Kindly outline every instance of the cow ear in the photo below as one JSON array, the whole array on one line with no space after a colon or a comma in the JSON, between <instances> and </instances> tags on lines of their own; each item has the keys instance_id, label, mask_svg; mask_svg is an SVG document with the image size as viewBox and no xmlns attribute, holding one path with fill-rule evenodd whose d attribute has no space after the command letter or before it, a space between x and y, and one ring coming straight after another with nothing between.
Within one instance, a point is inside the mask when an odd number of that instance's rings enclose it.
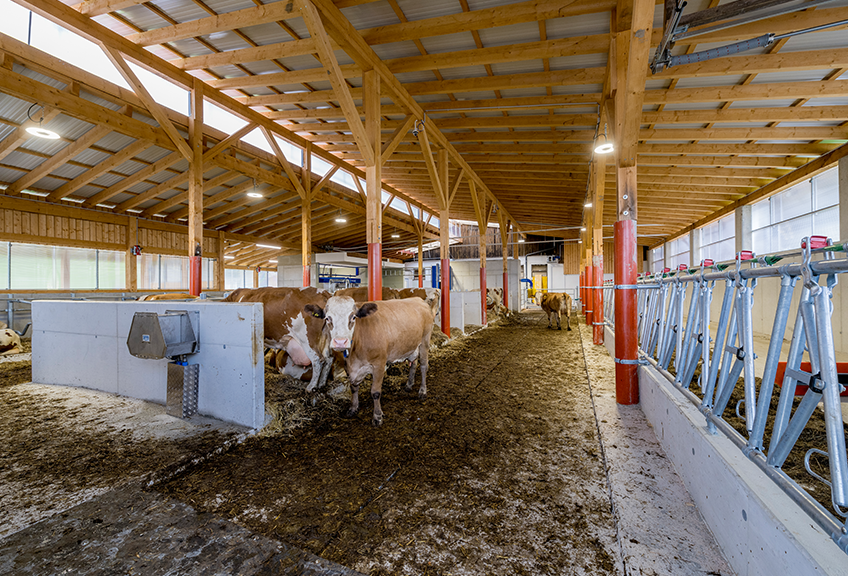
<instances>
[{"instance_id":1,"label":"cow ear","mask_svg":"<svg viewBox=\"0 0 848 576\"><path fill-rule=\"evenodd\" d=\"M357 318L364 318L369 316L374 313L377 309L377 304L370 302L364 304L359 308L355 314Z\"/></svg>"},{"instance_id":2,"label":"cow ear","mask_svg":"<svg viewBox=\"0 0 848 576\"><path fill-rule=\"evenodd\" d=\"M304 307L304 311L308 314L320 319L322 319L325 317L324 310L318 306L313 304L309 304Z\"/></svg>"}]
</instances>

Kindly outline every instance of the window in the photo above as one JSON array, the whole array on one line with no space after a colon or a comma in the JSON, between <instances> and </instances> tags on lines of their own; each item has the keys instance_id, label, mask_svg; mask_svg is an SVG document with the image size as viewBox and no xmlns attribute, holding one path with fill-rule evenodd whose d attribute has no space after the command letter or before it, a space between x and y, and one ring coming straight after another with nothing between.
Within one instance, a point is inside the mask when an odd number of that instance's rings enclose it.
<instances>
[{"instance_id":1,"label":"window","mask_svg":"<svg viewBox=\"0 0 848 576\"><path fill-rule=\"evenodd\" d=\"M657 273L662 271L664 267L664 257L665 245L660 245L660 246L651 250L650 259L650 272Z\"/></svg>"},{"instance_id":2,"label":"window","mask_svg":"<svg viewBox=\"0 0 848 576\"><path fill-rule=\"evenodd\" d=\"M189 290L189 258L185 256L180 256L149 254L144 253L137 258L138 276L137 282L139 290ZM203 258L201 264L201 288L207 290L215 288L215 260L210 258Z\"/></svg>"},{"instance_id":3,"label":"window","mask_svg":"<svg viewBox=\"0 0 848 576\"><path fill-rule=\"evenodd\" d=\"M263 270L259 272L259 283L257 287L277 287L277 271L271 271Z\"/></svg>"},{"instance_id":4,"label":"window","mask_svg":"<svg viewBox=\"0 0 848 576\"><path fill-rule=\"evenodd\" d=\"M0 244L0 290L120 290L125 288L125 256L122 252L55 246L24 244L4 242Z\"/></svg>"},{"instance_id":5,"label":"window","mask_svg":"<svg viewBox=\"0 0 848 576\"><path fill-rule=\"evenodd\" d=\"M673 270L678 268L679 264L685 264L688 268L690 261L690 238L688 234L686 234L667 243L669 254L669 267Z\"/></svg>"},{"instance_id":6,"label":"window","mask_svg":"<svg viewBox=\"0 0 848 576\"><path fill-rule=\"evenodd\" d=\"M698 259L698 263L705 259L711 259L715 262L733 260L735 255L735 215L730 215L708 224L700 229L701 237L701 242L700 253Z\"/></svg>"},{"instance_id":7,"label":"window","mask_svg":"<svg viewBox=\"0 0 848 576\"><path fill-rule=\"evenodd\" d=\"M797 184L786 190L758 203L752 205L752 239L754 252L759 255L799 248L801 239L810 235L825 235L835 240L839 239L839 216L838 169L834 168L811 179Z\"/></svg>"},{"instance_id":8,"label":"window","mask_svg":"<svg viewBox=\"0 0 848 576\"><path fill-rule=\"evenodd\" d=\"M239 288L254 288L253 281L253 269L225 269L225 290L229 291Z\"/></svg>"}]
</instances>

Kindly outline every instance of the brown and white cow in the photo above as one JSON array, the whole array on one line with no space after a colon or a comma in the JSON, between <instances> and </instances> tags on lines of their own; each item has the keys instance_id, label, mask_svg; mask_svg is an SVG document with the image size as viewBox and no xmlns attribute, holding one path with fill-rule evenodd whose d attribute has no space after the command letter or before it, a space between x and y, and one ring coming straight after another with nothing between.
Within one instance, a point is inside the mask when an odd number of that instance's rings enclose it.
<instances>
[{"instance_id":1,"label":"brown and white cow","mask_svg":"<svg viewBox=\"0 0 848 576\"><path fill-rule=\"evenodd\" d=\"M503 288L487 288L487 309L491 310L496 314L501 315L508 312L508 310L503 304Z\"/></svg>"},{"instance_id":2,"label":"brown and white cow","mask_svg":"<svg viewBox=\"0 0 848 576\"><path fill-rule=\"evenodd\" d=\"M355 302L367 302L369 299L367 287L353 287L349 288L344 288L333 293L334 296L346 296L354 299ZM382 287L382 300L385 301L399 298L397 290L386 287Z\"/></svg>"},{"instance_id":3,"label":"brown and white cow","mask_svg":"<svg viewBox=\"0 0 848 576\"><path fill-rule=\"evenodd\" d=\"M255 289L236 289L223 302L262 302L264 306L264 337L266 347L284 351L287 356L277 358L275 364L282 373L297 378L306 377L311 369L310 382L306 389L308 393L325 385L333 363L324 329L324 322L322 318L311 315L303 310L308 305L324 307L330 294L313 288L266 287Z\"/></svg>"},{"instance_id":4,"label":"brown and white cow","mask_svg":"<svg viewBox=\"0 0 848 576\"><path fill-rule=\"evenodd\" d=\"M398 298L401 299L417 297L423 300L427 300L427 291L423 288L404 288L398 292Z\"/></svg>"},{"instance_id":5,"label":"brown and white cow","mask_svg":"<svg viewBox=\"0 0 848 576\"><path fill-rule=\"evenodd\" d=\"M5 327L4 329L0 330L0 356L18 354L23 352L20 336L14 331Z\"/></svg>"},{"instance_id":6,"label":"brown and white cow","mask_svg":"<svg viewBox=\"0 0 848 576\"><path fill-rule=\"evenodd\" d=\"M572 307L572 297L566 293L539 293L537 296L537 301L541 306L542 309L548 316L549 323L548 328L552 328L552 315L555 315L557 320L557 329L561 331L561 314L565 314L567 321L567 330L571 332L570 322L570 318Z\"/></svg>"},{"instance_id":7,"label":"brown and white cow","mask_svg":"<svg viewBox=\"0 0 848 576\"><path fill-rule=\"evenodd\" d=\"M195 296L188 293L163 293L159 294L151 294L142 296L138 298L138 301L148 301L171 300L191 300L198 299L198 296Z\"/></svg>"},{"instance_id":8,"label":"brown and white cow","mask_svg":"<svg viewBox=\"0 0 848 576\"><path fill-rule=\"evenodd\" d=\"M351 383L352 401L348 416L354 416L359 410L359 386L369 373L373 376L371 394L374 404L372 423L375 427L382 425L383 417L380 399L387 364L405 360L411 362L406 390L411 392L415 377L416 361L421 365L421 383L418 394L423 399L427 394L426 378L430 340L434 324L432 310L424 301L414 298L357 304L352 298L343 296L332 296L323 309L314 305L306 307L307 313L323 317L331 349L346 354L346 369Z\"/></svg>"}]
</instances>

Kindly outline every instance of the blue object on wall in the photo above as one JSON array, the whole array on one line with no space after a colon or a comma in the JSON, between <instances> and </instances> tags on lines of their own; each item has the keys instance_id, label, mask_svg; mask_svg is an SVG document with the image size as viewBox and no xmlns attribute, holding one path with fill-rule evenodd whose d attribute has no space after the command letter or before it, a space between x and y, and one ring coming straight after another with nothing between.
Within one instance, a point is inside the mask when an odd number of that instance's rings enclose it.
<instances>
[{"instance_id":1,"label":"blue object on wall","mask_svg":"<svg viewBox=\"0 0 848 576\"><path fill-rule=\"evenodd\" d=\"M439 265L433 265L431 268L431 284L432 288L439 288L440 284Z\"/></svg>"}]
</instances>

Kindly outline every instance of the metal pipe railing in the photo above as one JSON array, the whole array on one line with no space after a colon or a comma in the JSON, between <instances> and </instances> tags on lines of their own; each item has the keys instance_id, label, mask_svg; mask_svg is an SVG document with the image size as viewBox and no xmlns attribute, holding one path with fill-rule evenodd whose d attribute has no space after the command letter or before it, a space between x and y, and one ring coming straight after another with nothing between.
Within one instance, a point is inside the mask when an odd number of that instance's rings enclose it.
<instances>
[{"instance_id":1,"label":"metal pipe railing","mask_svg":"<svg viewBox=\"0 0 848 576\"><path fill-rule=\"evenodd\" d=\"M710 261L703 262L699 270L679 269L639 278L637 331L641 354L699 408L711 433L723 432L796 501L830 536L848 554L848 530L844 521L837 518L780 470L820 402L823 406L827 452L814 448L807 452L827 455L830 479L823 478L806 466L810 474L830 487L833 510L845 519L848 506L848 457L840 399L843 386L839 383L833 334L831 298L839 275L848 272L848 258L835 258L836 252L848 252L848 246L834 246L829 239L816 236L802 239L801 252L755 259L751 252L739 252L733 264L715 265ZM780 278L780 288L768 350L757 387L754 346L753 309L759 279ZM803 281L800 300L795 309L794 329L776 410L771 409L784 336L792 310L792 298L799 279ZM735 407L745 424L746 438L724 420L724 413L741 378L741 398ZM714 343L710 335L710 316L713 288L720 281L726 282ZM613 325L612 295L617 286L608 282L604 286L607 324ZM791 410L798 383L808 387L797 409ZM700 398L688 390L700 366ZM774 416L768 450L763 445L770 415ZM801 256L801 262L777 266L777 262L788 256ZM805 349L809 355L811 368L808 373L801 368ZM824 260L812 261L813 254L824 255ZM667 372L673 362L675 374Z\"/></svg>"}]
</instances>

